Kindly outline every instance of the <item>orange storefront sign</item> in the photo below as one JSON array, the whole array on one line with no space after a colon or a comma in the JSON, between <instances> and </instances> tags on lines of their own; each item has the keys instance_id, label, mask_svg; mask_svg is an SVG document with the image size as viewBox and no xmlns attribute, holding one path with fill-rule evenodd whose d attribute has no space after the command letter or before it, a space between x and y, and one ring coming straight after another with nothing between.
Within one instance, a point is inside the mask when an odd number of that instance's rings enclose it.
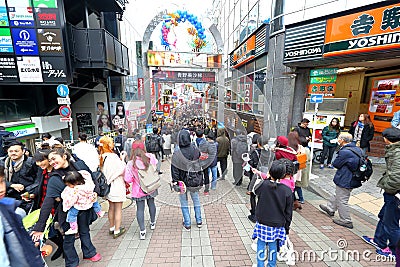
<instances>
[{"instance_id":1,"label":"orange storefront sign","mask_svg":"<svg viewBox=\"0 0 400 267\"><path fill-rule=\"evenodd\" d=\"M336 56L381 50L400 48L400 4L395 4L387 6L327 20L325 42L324 53L324 57Z\"/></svg>"},{"instance_id":2,"label":"orange storefront sign","mask_svg":"<svg viewBox=\"0 0 400 267\"><path fill-rule=\"evenodd\" d=\"M232 57L233 62L232 67L236 68L244 64L249 61L255 57L255 41L256 37L257 36L253 35L245 42L236 49L233 53L233 59Z\"/></svg>"},{"instance_id":3,"label":"orange storefront sign","mask_svg":"<svg viewBox=\"0 0 400 267\"><path fill-rule=\"evenodd\" d=\"M336 84L332 83L334 84L310 84L308 90L308 96L310 96L312 94L323 94L324 96L324 98L333 98L335 94L336 88Z\"/></svg>"}]
</instances>

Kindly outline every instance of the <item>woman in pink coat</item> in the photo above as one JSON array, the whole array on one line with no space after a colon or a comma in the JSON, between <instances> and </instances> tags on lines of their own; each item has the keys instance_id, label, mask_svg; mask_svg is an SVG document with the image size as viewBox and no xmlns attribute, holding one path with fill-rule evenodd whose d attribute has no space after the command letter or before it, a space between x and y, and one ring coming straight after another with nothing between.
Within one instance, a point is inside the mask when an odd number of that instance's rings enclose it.
<instances>
[{"instance_id":1,"label":"woman in pink coat","mask_svg":"<svg viewBox=\"0 0 400 267\"><path fill-rule=\"evenodd\" d=\"M149 172L152 170L149 170L150 165L156 166L158 161L152 153L146 153L144 144L141 142L139 143L134 143L132 146L132 158L127 164L124 178L126 182L131 183L132 185L131 195L132 199L136 201L137 211L136 215L137 219L140 229L140 239L144 241L146 234L146 230L144 220L144 216L145 202L147 199L147 204L149 208L150 218L150 229L153 230L155 229L155 221L156 211L155 200L154 198L158 195L158 191L156 190L147 194L141 189L139 179L138 170L148 170ZM154 171L153 174L157 175Z\"/></svg>"}]
</instances>

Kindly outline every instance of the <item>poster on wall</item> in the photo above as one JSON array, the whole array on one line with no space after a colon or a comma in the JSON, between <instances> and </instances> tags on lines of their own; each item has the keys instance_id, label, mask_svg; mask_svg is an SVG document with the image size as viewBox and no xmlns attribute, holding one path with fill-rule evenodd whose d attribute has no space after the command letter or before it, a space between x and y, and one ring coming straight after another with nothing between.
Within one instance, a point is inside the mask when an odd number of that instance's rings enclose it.
<instances>
[{"instance_id":1,"label":"poster on wall","mask_svg":"<svg viewBox=\"0 0 400 267\"><path fill-rule=\"evenodd\" d=\"M13 28L12 31L12 35L14 43L15 53L17 55L23 56L26 55L37 55L39 54L38 50L38 46L35 29L27 29Z\"/></svg>"},{"instance_id":2,"label":"poster on wall","mask_svg":"<svg viewBox=\"0 0 400 267\"><path fill-rule=\"evenodd\" d=\"M37 29L40 54L47 54L60 55L60 56L64 54L64 51L62 43L62 35L60 30L58 29Z\"/></svg>"},{"instance_id":3,"label":"poster on wall","mask_svg":"<svg viewBox=\"0 0 400 267\"><path fill-rule=\"evenodd\" d=\"M96 104L96 111L97 119L96 117L97 123L97 130L98 134L105 133L107 133L111 131L111 127L110 120L108 115L108 111L106 107L105 102L99 101Z\"/></svg>"},{"instance_id":4,"label":"poster on wall","mask_svg":"<svg viewBox=\"0 0 400 267\"><path fill-rule=\"evenodd\" d=\"M7 1L8 5L8 12L10 20L10 26L21 27L33 27L34 23L33 10L29 0L19 0L17 1L13 0L9 0Z\"/></svg>"},{"instance_id":5,"label":"poster on wall","mask_svg":"<svg viewBox=\"0 0 400 267\"><path fill-rule=\"evenodd\" d=\"M41 57L41 63L43 75L43 78L44 82L66 82L67 80L65 61L63 57Z\"/></svg>"},{"instance_id":6,"label":"poster on wall","mask_svg":"<svg viewBox=\"0 0 400 267\"><path fill-rule=\"evenodd\" d=\"M18 75L19 73L20 82L43 82L43 81L40 63L40 58L38 57L28 57L24 56L26 57L17 57Z\"/></svg>"},{"instance_id":7,"label":"poster on wall","mask_svg":"<svg viewBox=\"0 0 400 267\"><path fill-rule=\"evenodd\" d=\"M0 26L9 26L8 16L7 13L7 9L6 5L5 0L0 0Z\"/></svg>"},{"instance_id":8,"label":"poster on wall","mask_svg":"<svg viewBox=\"0 0 400 267\"><path fill-rule=\"evenodd\" d=\"M33 5L34 7L43 8L57 8L57 0L33 0Z\"/></svg>"},{"instance_id":9,"label":"poster on wall","mask_svg":"<svg viewBox=\"0 0 400 267\"><path fill-rule=\"evenodd\" d=\"M90 136L92 136L95 134L94 131L94 127L92 123L92 114L90 113L76 113L76 117L78 129L79 134L80 133L85 133Z\"/></svg>"},{"instance_id":10,"label":"poster on wall","mask_svg":"<svg viewBox=\"0 0 400 267\"><path fill-rule=\"evenodd\" d=\"M3 56L1 57L0 58L0 81L3 82L18 82L18 74L17 72L15 60L13 56Z\"/></svg>"},{"instance_id":11,"label":"poster on wall","mask_svg":"<svg viewBox=\"0 0 400 267\"><path fill-rule=\"evenodd\" d=\"M12 42L11 33L9 28L0 28L0 53L13 53L13 51L14 51Z\"/></svg>"},{"instance_id":12,"label":"poster on wall","mask_svg":"<svg viewBox=\"0 0 400 267\"><path fill-rule=\"evenodd\" d=\"M60 22L59 13L58 9L48 8L35 8L36 21L37 27L43 27L52 28L56 27L60 28Z\"/></svg>"}]
</instances>

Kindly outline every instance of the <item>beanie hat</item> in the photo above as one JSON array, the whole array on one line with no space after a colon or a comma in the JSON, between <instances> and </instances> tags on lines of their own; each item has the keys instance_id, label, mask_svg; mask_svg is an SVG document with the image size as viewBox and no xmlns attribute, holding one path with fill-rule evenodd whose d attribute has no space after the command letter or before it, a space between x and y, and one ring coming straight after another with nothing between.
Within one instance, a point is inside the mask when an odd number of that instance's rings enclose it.
<instances>
[{"instance_id":1,"label":"beanie hat","mask_svg":"<svg viewBox=\"0 0 400 267\"><path fill-rule=\"evenodd\" d=\"M400 141L400 129L393 127L389 128L388 128L383 131L382 136L384 137L392 143L394 143Z\"/></svg>"},{"instance_id":2,"label":"beanie hat","mask_svg":"<svg viewBox=\"0 0 400 267\"><path fill-rule=\"evenodd\" d=\"M284 146L288 146L288 138L284 136L278 136L277 139L277 143Z\"/></svg>"}]
</instances>

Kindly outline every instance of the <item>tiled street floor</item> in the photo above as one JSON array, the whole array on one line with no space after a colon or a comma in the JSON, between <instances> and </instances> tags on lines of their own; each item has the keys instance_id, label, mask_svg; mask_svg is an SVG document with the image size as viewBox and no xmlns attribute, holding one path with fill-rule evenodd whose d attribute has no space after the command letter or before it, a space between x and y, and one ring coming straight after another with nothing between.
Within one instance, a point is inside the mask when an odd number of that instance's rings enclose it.
<instances>
[{"instance_id":1,"label":"tiled street floor","mask_svg":"<svg viewBox=\"0 0 400 267\"><path fill-rule=\"evenodd\" d=\"M231 179L228 175L227 180L218 182L217 191L210 191L210 196L204 196L201 189L200 194L202 205L203 226L199 229L196 225L192 208L192 231L185 231L182 226L182 216L178 196L175 192L170 192L169 187L164 184L157 199L157 222L155 231L151 231L148 226L149 220L148 214L145 215L147 230L146 240L139 240L139 229L135 217L136 207L134 202L123 210L123 225L129 229L126 234L115 240L108 233L108 225L106 217L100 219L92 225L92 239L97 249L104 257L100 262L94 263L82 260L79 266L116 266L120 267L129 266L180 266L184 267L191 266L252 266L256 260L256 253L251 249L253 224L247 219L249 204L249 199L246 193L247 179L241 187L232 187ZM354 229L347 229L333 223L331 218L319 210L318 205L326 201L322 198L309 191L304 190L306 202L301 210L294 212L292 225L289 236L294 245L296 260L296 266L394 266L394 262L385 262L377 256L373 247L363 242L359 236L366 235L373 235L375 225L359 216L352 214ZM359 192L352 199L354 205L362 204L368 197ZM63 260L59 259L54 262L48 262L48 266L63 266ZM164 181L168 180L168 166L164 162ZM376 202L377 207L381 204L377 198L367 200ZM282 261L277 266L287 266ZM79 252L79 239L76 243Z\"/></svg>"}]
</instances>

